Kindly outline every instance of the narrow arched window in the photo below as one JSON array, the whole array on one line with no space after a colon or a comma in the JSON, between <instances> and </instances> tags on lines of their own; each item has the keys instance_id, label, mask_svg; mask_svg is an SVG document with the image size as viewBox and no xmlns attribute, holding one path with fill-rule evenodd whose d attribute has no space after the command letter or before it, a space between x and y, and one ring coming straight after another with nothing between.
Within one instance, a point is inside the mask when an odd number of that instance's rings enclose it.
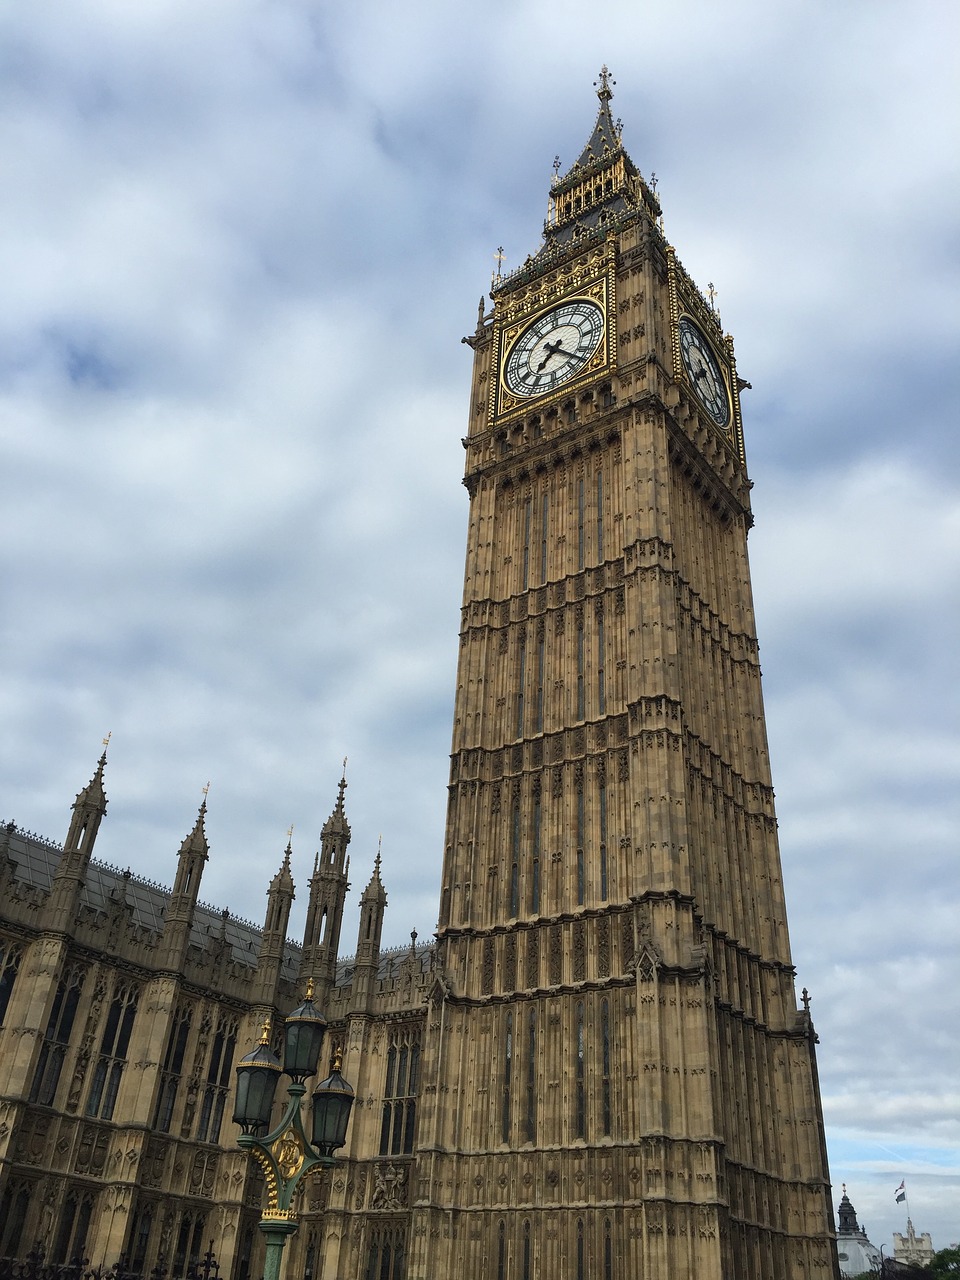
<instances>
[{"instance_id":1,"label":"narrow arched window","mask_svg":"<svg viewBox=\"0 0 960 1280\"><path fill-rule=\"evenodd\" d=\"M505 1031L503 1065L503 1079L501 1129L501 1138L504 1143L508 1143L510 1136L511 1101L513 1055L513 1013L507 1013L505 1020Z\"/></svg>"},{"instance_id":2,"label":"narrow arched window","mask_svg":"<svg viewBox=\"0 0 960 1280\"><path fill-rule=\"evenodd\" d=\"M576 1006L575 1016L576 1022L575 1045L575 1112L574 1121L575 1137L584 1138L586 1126L585 1119L586 1106L585 1097L585 1042L584 1005L581 1000Z\"/></svg>"}]
</instances>

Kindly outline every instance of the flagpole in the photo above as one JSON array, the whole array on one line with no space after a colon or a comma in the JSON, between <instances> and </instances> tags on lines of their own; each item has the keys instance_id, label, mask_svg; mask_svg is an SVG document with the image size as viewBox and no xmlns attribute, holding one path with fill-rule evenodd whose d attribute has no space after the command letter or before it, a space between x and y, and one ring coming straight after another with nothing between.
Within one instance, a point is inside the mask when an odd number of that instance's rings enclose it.
<instances>
[{"instance_id":1,"label":"flagpole","mask_svg":"<svg viewBox=\"0 0 960 1280\"><path fill-rule=\"evenodd\" d=\"M905 1179L903 1179L895 1194L897 1204L901 1202L904 1203L908 1224L910 1221L910 1212Z\"/></svg>"}]
</instances>

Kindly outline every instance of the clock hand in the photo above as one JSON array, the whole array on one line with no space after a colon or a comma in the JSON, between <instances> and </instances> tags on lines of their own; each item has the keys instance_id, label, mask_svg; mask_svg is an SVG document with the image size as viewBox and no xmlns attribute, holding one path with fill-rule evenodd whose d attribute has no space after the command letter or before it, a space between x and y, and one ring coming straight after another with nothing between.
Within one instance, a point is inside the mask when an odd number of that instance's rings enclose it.
<instances>
[{"instance_id":1,"label":"clock hand","mask_svg":"<svg viewBox=\"0 0 960 1280\"><path fill-rule=\"evenodd\" d=\"M537 373L541 372L551 357L559 352L563 354L561 349L562 345L562 340L558 340L552 348L549 342L546 343L545 348L546 353L535 371Z\"/></svg>"}]
</instances>

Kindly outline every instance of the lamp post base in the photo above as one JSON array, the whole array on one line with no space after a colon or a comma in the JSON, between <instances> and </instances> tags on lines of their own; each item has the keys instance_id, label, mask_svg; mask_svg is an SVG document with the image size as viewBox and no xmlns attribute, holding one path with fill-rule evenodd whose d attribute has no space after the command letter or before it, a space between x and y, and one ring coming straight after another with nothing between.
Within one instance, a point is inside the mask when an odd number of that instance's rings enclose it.
<instances>
[{"instance_id":1,"label":"lamp post base","mask_svg":"<svg viewBox=\"0 0 960 1280\"><path fill-rule=\"evenodd\" d=\"M264 1235L266 1244L266 1253L263 1276L263 1280L279 1280L284 1247L288 1236L296 1232L298 1225L297 1220L281 1219L262 1219L258 1225Z\"/></svg>"}]
</instances>

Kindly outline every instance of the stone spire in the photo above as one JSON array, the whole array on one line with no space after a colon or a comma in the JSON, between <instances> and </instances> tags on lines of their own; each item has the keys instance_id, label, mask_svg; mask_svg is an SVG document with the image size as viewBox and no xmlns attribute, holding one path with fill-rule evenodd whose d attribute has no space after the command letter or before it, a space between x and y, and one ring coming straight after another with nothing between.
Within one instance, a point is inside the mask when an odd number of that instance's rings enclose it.
<instances>
[{"instance_id":1,"label":"stone spire","mask_svg":"<svg viewBox=\"0 0 960 1280\"><path fill-rule=\"evenodd\" d=\"M104 748L91 781L78 793L72 808L72 815L61 856L54 874L49 897L44 909L44 927L46 931L68 933L75 924L80 897L99 827L108 807L103 782L109 736L103 743Z\"/></svg>"},{"instance_id":2,"label":"stone spire","mask_svg":"<svg viewBox=\"0 0 960 1280\"><path fill-rule=\"evenodd\" d=\"M184 839L179 850L177 870L169 903L167 907L162 942L163 968L180 971L185 957L199 892L202 873L209 856L209 847L205 830L205 819L207 811L207 784L194 826Z\"/></svg>"},{"instance_id":3,"label":"stone spire","mask_svg":"<svg viewBox=\"0 0 960 1280\"><path fill-rule=\"evenodd\" d=\"M346 760L339 785L337 798L333 811L321 830L321 847L315 858L314 871L309 883L309 898L303 944L300 983L314 979L317 1006L324 1008L335 975L345 897L348 890L349 859L346 853L351 834L345 811L344 796L347 785L345 776Z\"/></svg>"},{"instance_id":4,"label":"stone spire","mask_svg":"<svg viewBox=\"0 0 960 1280\"><path fill-rule=\"evenodd\" d=\"M364 1007L374 986L379 965L381 937L387 899L387 895L381 879L381 849L378 844L372 875L360 899L360 917L353 984L353 996L352 1007L356 1009Z\"/></svg>"},{"instance_id":5,"label":"stone spire","mask_svg":"<svg viewBox=\"0 0 960 1280\"><path fill-rule=\"evenodd\" d=\"M276 1003L278 986L291 907L295 896L295 889L291 869L292 845L292 831L291 827L282 863L267 892L268 902L258 960L255 999L259 1005L272 1006Z\"/></svg>"}]
</instances>

